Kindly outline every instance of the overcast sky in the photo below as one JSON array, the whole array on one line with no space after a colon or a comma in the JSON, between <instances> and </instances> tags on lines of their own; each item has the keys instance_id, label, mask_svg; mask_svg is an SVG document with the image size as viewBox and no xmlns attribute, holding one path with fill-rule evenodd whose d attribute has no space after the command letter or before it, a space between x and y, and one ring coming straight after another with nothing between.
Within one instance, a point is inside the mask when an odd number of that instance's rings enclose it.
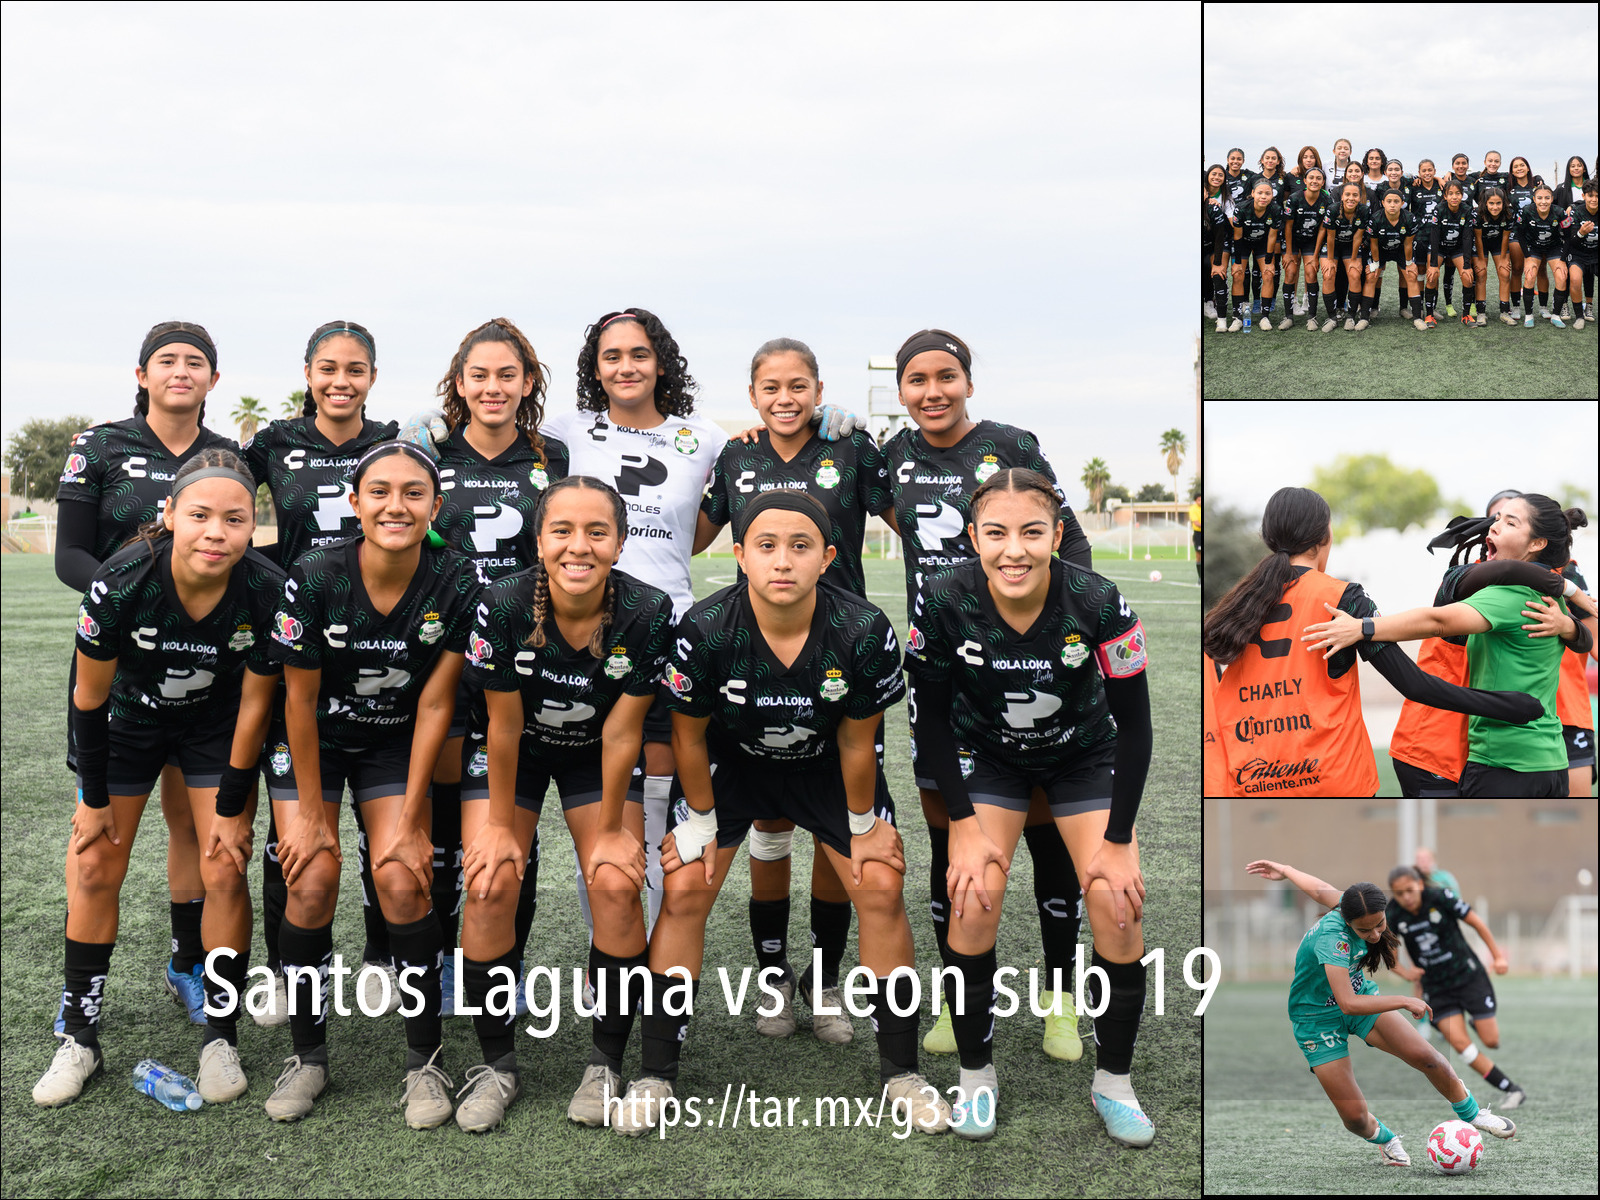
<instances>
[{"instance_id":1,"label":"overcast sky","mask_svg":"<svg viewBox=\"0 0 1600 1200\"><path fill-rule=\"evenodd\" d=\"M3 21L3 431L36 414L128 415L140 338L159 319L198 319L217 337L222 375L213 412L250 393L277 404L294 387L309 330L335 317L368 324L379 343L374 414L401 417L428 400L463 333L492 315L515 319L552 367L551 409L569 407L583 327L605 311L633 304L655 309L679 338L710 416L747 414L748 359L771 336L800 337L818 352L829 400L865 406L868 355L891 354L917 328L945 326L975 349L973 414L1035 429L1061 475L1073 480L1096 454L1131 488L1164 478L1155 442L1172 425L1194 437L1191 317L1159 301L1180 240L1159 187L1094 191L1126 165L1166 157L1194 136L1199 6L850 6L210 6L198 9L5 6ZM1138 44L1137 79L1121 52Z\"/></svg>"},{"instance_id":2,"label":"overcast sky","mask_svg":"<svg viewBox=\"0 0 1600 1200\"><path fill-rule=\"evenodd\" d=\"M1486 151L1500 151L1503 171L1518 154L1553 187L1552 166L1577 155L1593 174L1600 137L1596 113L1600 43L1596 4L1369 4L1310 5L1204 4L1204 165L1225 164L1228 149L1242 147L1251 171L1268 145L1276 146L1291 166L1301 146L1314 145L1328 164L1337 138L1351 140L1353 160L1375 146L1402 162L1409 177L1422 157L1433 158L1440 175L1449 174L1454 153L1467 153L1471 171L1481 170ZM1265 52L1277 66L1264 70L1257 60Z\"/></svg>"}]
</instances>

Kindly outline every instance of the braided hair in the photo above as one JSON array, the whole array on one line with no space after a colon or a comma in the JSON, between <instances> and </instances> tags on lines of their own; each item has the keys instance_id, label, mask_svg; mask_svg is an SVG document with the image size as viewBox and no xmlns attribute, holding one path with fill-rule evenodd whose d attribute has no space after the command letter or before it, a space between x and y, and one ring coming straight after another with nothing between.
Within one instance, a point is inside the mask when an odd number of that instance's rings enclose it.
<instances>
[{"instance_id":1,"label":"braided hair","mask_svg":"<svg viewBox=\"0 0 1600 1200\"><path fill-rule=\"evenodd\" d=\"M470 422L470 413L457 384L457 379L463 375L472 349L483 343L503 343L511 346L521 362L524 374L534 381L530 393L520 399L515 416L515 427L525 435L541 462L545 461L544 445L539 429L543 416L543 403L549 383L549 370L539 359L529 339L509 319L499 318L485 322L467 334L459 346L446 373L437 386L436 393L441 399L445 420L453 431Z\"/></svg>"},{"instance_id":2,"label":"braided hair","mask_svg":"<svg viewBox=\"0 0 1600 1200\"><path fill-rule=\"evenodd\" d=\"M140 366L144 365L152 352L164 344L164 335L181 332L198 338L210 348L209 357L214 369L217 353L214 341L204 327L196 323L175 320L158 323L148 331L141 345ZM150 405L149 391L141 385L136 391L134 412L136 416L148 416ZM205 413L205 401L201 402L197 416L197 424L203 424Z\"/></svg>"},{"instance_id":3,"label":"braided hair","mask_svg":"<svg viewBox=\"0 0 1600 1200\"><path fill-rule=\"evenodd\" d=\"M617 530L619 548L627 533L627 516L624 502L614 488L592 476L570 475L550 484L541 494L533 516L536 538L542 535L547 511L552 496L562 491L572 489L594 490L603 492L610 501ZM533 627L524 644L541 650L548 642L543 624L551 614L549 580L541 552L537 555L532 569L535 587L532 607ZM616 589L614 571L608 570L601 610L601 620L590 638L588 648L592 656L598 659L606 656L607 633L615 623Z\"/></svg>"},{"instance_id":4,"label":"braided hair","mask_svg":"<svg viewBox=\"0 0 1600 1200\"><path fill-rule=\"evenodd\" d=\"M1340 905L1341 916L1352 926L1355 920L1385 911L1388 902L1383 892L1375 884L1365 882L1352 885L1342 894ZM1386 926L1377 943L1366 943L1367 949L1359 963L1360 968L1370 974L1375 973L1379 963L1392 970L1396 962L1399 936Z\"/></svg>"}]
</instances>

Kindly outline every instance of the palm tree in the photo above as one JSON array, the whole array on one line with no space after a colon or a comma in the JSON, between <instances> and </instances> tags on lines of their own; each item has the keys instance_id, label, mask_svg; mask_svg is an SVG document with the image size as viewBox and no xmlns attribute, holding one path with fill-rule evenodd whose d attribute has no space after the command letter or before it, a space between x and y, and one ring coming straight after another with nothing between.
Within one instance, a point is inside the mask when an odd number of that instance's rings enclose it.
<instances>
[{"instance_id":1,"label":"palm tree","mask_svg":"<svg viewBox=\"0 0 1600 1200\"><path fill-rule=\"evenodd\" d=\"M268 418L268 413L260 400L250 396L242 396L230 417L239 426L239 440L241 445L249 441L254 435L260 424Z\"/></svg>"},{"instance_id":2,"label":"palm tree","mask_svg":"<svg viewBox=\"0 0 1600 1200\"><path fill-rule=\"evenodd\" d=\"M1177 488L1177 478L1187 447L1185 435L1176 427L1162 433L1160 448L1165 452L1167 472L1174 478L1173 495L1175 502L1180 499Z\"/></svg>"},{"instance_id":3,"label":"palm tree","mask_svg":"<svg viewBox=\"0 0 1600 1200\"><path fill-rule=\"evenodd\" d=\"M306 394L304 388L290 393L285 402L282 409L283 415L288 418L294 418L302 415Z\"/></svg>"},{"instance_id":4,"label":"palm tree","mask_svg":"<svg viewBox=\"0 0 1600 1200\"><path fill-rule=\"evenodd\" d=\"M1097 512L1103 511L1102 498L1104 490L1110 481L1110 472L1103 460L1097 457L1085 464L1080 480L1089 492L1090 500L1089 510Z\"/></svg>"}]
</instances>

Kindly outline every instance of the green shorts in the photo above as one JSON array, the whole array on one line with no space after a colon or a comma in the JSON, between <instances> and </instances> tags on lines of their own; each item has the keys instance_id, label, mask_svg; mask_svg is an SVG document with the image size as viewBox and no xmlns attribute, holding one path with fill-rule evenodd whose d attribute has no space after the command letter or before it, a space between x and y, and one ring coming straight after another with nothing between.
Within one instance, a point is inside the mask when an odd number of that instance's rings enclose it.
<instances>
[{"instance_id":1,"label":"green shorts","mask_svg":"<svg viewBox=\"0 0 1600 1200\"><path fill-rule=\"evenodd\" d=\"M1311 1068L1348 1057L1347 1037L1364 1039L1371 1030L1380 1014L1348 1015L1335 1006L1314 1015L1291 1016L1295 1040Z\"/></svg>"}]
</instances>

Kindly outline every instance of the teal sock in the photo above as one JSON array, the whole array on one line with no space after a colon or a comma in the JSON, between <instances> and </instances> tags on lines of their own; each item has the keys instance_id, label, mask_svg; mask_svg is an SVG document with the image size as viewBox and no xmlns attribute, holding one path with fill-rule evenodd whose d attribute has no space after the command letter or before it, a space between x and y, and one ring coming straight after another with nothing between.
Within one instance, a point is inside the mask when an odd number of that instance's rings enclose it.
<instances>
[{"instance_id":1,"label":"teal sock","mask_svg":"<svg viewBox=\"0 0 1600 1200\"><path fill-rule=\"evenodd\" d=\"M1384 1145L1396 1135L1379 1119L1375 1133L1371 1138L1364 1139L1375 1145Z\"/></svg>"},{"instance_id":2,"label":"teal sock","mask_svg":"<svg viewBox=\"0 0 1600 1200\"><path fill-rule=\"evenodd\" d=\"M1479 1106L1476 1100L1469 1091L1466 1097L1463 1101L1455 1103L1452 1106L1458 1118L1469 1123L1473 1121L1479 1112Z\"/></svg>"}]
</instances>

